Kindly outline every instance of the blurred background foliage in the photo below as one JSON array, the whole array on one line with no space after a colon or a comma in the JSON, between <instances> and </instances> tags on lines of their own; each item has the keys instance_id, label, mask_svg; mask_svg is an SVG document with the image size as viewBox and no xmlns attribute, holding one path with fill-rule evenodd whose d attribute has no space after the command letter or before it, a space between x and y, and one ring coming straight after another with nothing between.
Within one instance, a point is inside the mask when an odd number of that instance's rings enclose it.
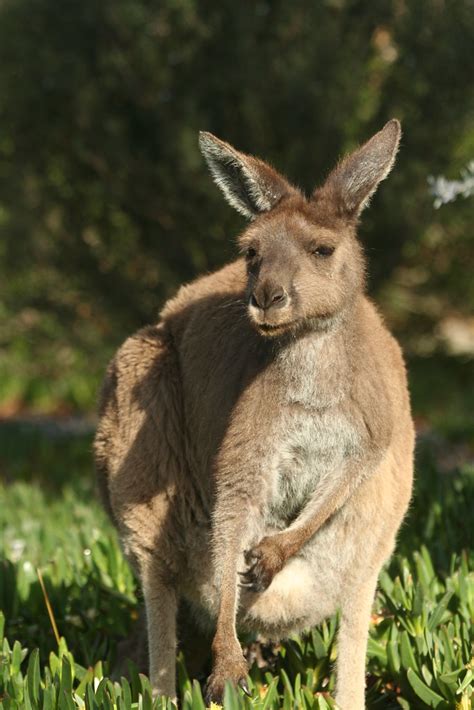
<instances>
[{"instance_id":1,"label":"blurred background foliage","mask_svg":"<svg viewBox=\"0 0 474 710\"><path fill-rule=\"evenodd\" d=\"M375 4L356 0L279 0L252 2L181 0L62 0L0 0L0 406L4 414L24 409L67 411L92 409L106 361L126 335L156 318L160 307L182 281L219 266L234 255L234 238L244 221L227 206L208 176L197 146L197 131L205 128L245 150L269 160L307 191L320 182L339 156L376 132L392 115L402 120L405 135L396 169L363 218L360 234L370 257L370 288L413 362L413 390L419 416L426 410L442 421L449 406L463 422L472 410L472 399L466 403L474 343L474 299L473 200L458 200L435 211L427 180L430 175L453 177L474 157L474 86L473 82L474 10L472 0L381 0Z\"/></svg>"}]
</instances>

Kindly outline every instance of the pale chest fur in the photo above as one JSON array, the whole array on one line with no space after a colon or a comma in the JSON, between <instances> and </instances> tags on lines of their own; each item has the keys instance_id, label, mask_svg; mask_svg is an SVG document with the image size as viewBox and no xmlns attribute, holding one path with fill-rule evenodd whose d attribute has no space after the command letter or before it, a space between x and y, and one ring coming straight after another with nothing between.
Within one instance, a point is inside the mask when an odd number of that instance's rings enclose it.
<instances>
[{"instance_id":1,"label":"pale chest fur","mask_svg":"<svg viewBox=\"0 0 474 710\"><path fill-rule=\"evenodd\" d=\"M347 460L359 452L360 437L348 404L350 366L343 345L328 334L293 344L280 355L275 364L281 374L280 401L273 420L268 445L268 459L265 464L268 487L266 516L268 524L279 527L288 525L298 514L315 492L322 490L331 477L339 475Z\"/></svg>"}]
</instances>

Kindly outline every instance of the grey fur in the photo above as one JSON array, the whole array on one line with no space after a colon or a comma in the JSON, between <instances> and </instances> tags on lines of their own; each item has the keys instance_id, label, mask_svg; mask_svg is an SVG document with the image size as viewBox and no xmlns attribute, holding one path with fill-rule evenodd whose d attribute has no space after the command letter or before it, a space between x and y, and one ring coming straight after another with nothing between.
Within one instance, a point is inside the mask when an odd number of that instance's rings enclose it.
<instances>
[{"instance_id":1,"label":"grey fur","mask_svg":"<svg viewBox=\"0 0 474 710\"><path fill-rule=\"evenodd\" d=\"M364 669L370 611L380 567L390 555L411 495L414 435L403 355L364 291L365 260L355 232L358 213L393 163L399 134L398 123L392 123L339 165L312 198L308 200L268 166L205 134L201 140L208 160L230 203L254 219L238 240L246 256L186 286L164 307L158 323L138 332L123 344L109 367L103 391L95 451L101 489L126 553L141 578L147 611L151 680L157 694L175 695L176 616L180 600L185 599L204 635L215 630L212 646L213 670L207 685L208 699L221 700L225 681L242 682L247 672L236 629L259 631L276 639L298 632L341 610L337 666L337 705L343 710L361 710L364 706Z\"/></svg>"}]
</instances>

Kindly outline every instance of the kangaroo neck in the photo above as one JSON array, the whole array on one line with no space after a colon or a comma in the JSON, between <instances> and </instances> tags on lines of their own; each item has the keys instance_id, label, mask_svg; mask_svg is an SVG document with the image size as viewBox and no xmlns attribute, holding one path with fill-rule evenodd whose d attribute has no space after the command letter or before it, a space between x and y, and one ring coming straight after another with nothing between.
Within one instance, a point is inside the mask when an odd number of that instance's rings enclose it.
<instances>
[{"instance_id":1,"label":"kangaroo neck","mask_svg":"<svg viewBox=\"0 0 474 710\"><path fill-rule=\"evenodd\" d=\"M269 374L277 386L280 404L299 405L311 408L323 408L337 404L346 396L351 386L351 344L355 328L355 307L323 328L310 328L299 336L278 344L273 351L273 358L269 364Z\"/></svg>"}]
</instances>

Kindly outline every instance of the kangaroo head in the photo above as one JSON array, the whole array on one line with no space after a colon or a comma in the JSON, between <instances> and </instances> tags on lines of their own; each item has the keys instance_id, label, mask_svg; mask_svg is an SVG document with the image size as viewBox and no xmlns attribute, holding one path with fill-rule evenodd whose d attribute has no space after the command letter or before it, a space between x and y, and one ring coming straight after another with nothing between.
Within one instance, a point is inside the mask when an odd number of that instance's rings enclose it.
<instances>
[{"instance_id":1,"label":"kangaroo head","mask_svg":"<svg viewBox=\"0 0 474 710\"><path fill-rule=\"evenodd\" d=\"M389 173L393 165L401 134L399 121L392 119L364 145L341 161L330 174L325 183L308 198L271 167L255 157L244 154L207 132L200 133L200 146L214 179L230 204L250 220L250 224L238 239L246 262L248 278L246 295L250 320L262 335L273 337L307 328L329 328L354 300L355 295L363 289L365 264L362 249L356 237L356 228L359 216L380 183Z\"/></svg>"}]
</instances>

